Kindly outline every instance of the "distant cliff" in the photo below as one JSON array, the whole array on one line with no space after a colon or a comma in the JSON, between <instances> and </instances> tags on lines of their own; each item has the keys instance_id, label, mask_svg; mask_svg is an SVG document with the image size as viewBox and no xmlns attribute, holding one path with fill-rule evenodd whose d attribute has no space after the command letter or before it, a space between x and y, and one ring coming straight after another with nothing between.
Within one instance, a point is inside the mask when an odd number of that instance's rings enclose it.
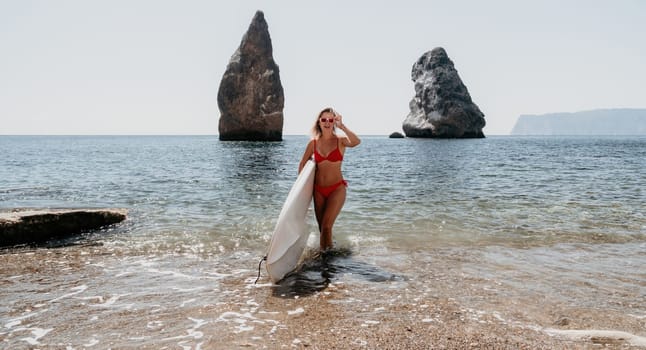
<instances>
[{"instance_id":1,"label":"distant cliff","mask_svg":"<svg viewBox=\"0 0 646 350\"><path fill-rule=\"evenodd\" d=\"M646 109L601 109L571 113L557 113L538 115L520 115L510 135L646 135Z\"/></svg>"}]
</instances>

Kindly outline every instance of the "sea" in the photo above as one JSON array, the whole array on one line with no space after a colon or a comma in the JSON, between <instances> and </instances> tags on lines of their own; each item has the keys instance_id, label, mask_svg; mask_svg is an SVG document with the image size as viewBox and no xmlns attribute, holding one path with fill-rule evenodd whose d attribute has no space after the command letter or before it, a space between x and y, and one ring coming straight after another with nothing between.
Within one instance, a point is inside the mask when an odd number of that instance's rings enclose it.
<instances>
[{"instance_id":1,"label":"sea","mask_svg":"<svg viewBox=\"0 0 646 350\"><path fill-rule=\"evenodd\" d=\"M263 327L258 302L250 293L265 293L268 298L310 298L334 285L344 284L347 290L390 290L424 284L429 292L456 300L474 315L489 313L512 324L538 328L566 326L571 318L602 317L613 321L606 327L645 337L646 321L646 136L493 136L482 139L390 139L385 136L363 136L361 145L346 151L342 170L348 185L347 200L332 232L339 258L332 270L317 263L318 231L312 214L309 219L311 234L301 272L280 287L271 284L261 263L283 204L297 176L298 166L309 137L287 135L282 142L221 142L217 136L0 136L0 212L29 208L126 208L129 215L124 222L92 232L43 244L0 249L0 348L119 348L124 347L199 348L213 329L241 339ZM252 343L273 334L268 331L247 340ZM280 332L280 325L269 324L271 331ZM231 305L243 305L232 312Z\"/></svg>"}]
</instances>

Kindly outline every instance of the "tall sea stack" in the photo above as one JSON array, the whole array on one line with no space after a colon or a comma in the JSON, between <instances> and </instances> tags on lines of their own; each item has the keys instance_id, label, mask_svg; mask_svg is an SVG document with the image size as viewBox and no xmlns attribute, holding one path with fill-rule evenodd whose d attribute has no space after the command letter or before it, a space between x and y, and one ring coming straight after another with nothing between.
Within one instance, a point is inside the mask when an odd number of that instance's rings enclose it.
<instances>
[{"instance_id":1,"label":"tall sea stack","mask_svg":"<svg viewBox=\"0 0 646 350\"><path fill-rule=\"evenodd\" d=\"M219 130L219 139L226 141L232 140L253 141L282 141L284 94L280 78L278 65L274 62L272 54L272 46L267 24L262 11L257 11L238 48L232 56L221 81L218 93L218 106L220 111Z\"/></svg>"},{"instance_id":2,"label":"tall sea stack","mask_svg":"<svg viewBox=\"0 0 646 350\"><path fill-rule=\"evenodd\" d=\"M409 104L410 112L403 122L403 129L407 137L438 138L484 138L482 129L485 125L484 115L472 101L467 89L461 80L452 62L443 48L439 47L422 55L413 66L411 76L414 83L415 95Z\"/></svg>"}]
</instances>

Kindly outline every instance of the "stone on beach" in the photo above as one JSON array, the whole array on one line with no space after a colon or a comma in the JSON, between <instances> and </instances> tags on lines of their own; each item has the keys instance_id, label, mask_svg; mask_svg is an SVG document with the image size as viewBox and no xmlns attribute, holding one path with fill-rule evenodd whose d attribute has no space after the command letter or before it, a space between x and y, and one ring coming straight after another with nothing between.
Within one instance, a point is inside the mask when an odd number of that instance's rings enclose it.
<instances>
[{"instance_id":1,"label":"stone on beach","mask_svg":"<svg viewBox=\"0 0 646 350\"><path fill-rule=\"evenodd\" d=\"M279 67L274 61L272 53L272 45L267 23L264 18L263 12L257 11L238 48L232 56L221 81L218 93L218 104L221 114L219 122L219 140L262 141L278 141L282 140L284 93L280 80Z\"/></svg>"},{"instance_id":2,"label":"stone on beach","mask_svg":"<svg viewBox=\"0 0 646 350\"><path fill-rule=\"evenodd\" d=\"M415 89L415 95L409 104L410 112L403 122L403 129L407 137L438 138L484 138L482 129L485 125L484 115L473 101L466 87L461 80L453 63L443 48L439 47L423 54L413 66L411 75Z\"/></svg>"},{"instance_id":3,"label":"stone on beach","mask_svg":"<svg viewBox=\"0 0 646 350\"><path fill-rule=\"evenodd\" d=\"M93 230L126 220L127 209L48 209L46 210L33 210L17 211L0 213L0 246L10 246L19 244L44 242L51 239L60 238Z\"/></svg>"}]
</instances>

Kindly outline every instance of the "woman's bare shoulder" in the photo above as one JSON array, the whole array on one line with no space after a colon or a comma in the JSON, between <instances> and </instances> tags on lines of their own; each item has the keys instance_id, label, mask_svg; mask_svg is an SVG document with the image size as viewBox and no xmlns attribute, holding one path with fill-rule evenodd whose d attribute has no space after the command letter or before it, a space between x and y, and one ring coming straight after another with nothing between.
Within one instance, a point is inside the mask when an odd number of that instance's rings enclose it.
<instances>
[{"instance_id":1,"label":"woman's bare shoulder","mask_svg":"<svg viewBox=\"0 0 646 350\"><path fill-rule=\"evenodd\" d=\"M312 150L316 141L316 139L315 138L311 138L308 142L306 146L306 150Z\"/></svg>"},{"instance_id":2,"label":"woman's bare shoulder","mask_svg":"<svg viewBox=\"0 0 646 350\"><path fill-rule=\"evenodd\" d=\"M345 136L337 136L338 143L346 147L350 144L350 140Z\"/></svg>"}]
</instances>

